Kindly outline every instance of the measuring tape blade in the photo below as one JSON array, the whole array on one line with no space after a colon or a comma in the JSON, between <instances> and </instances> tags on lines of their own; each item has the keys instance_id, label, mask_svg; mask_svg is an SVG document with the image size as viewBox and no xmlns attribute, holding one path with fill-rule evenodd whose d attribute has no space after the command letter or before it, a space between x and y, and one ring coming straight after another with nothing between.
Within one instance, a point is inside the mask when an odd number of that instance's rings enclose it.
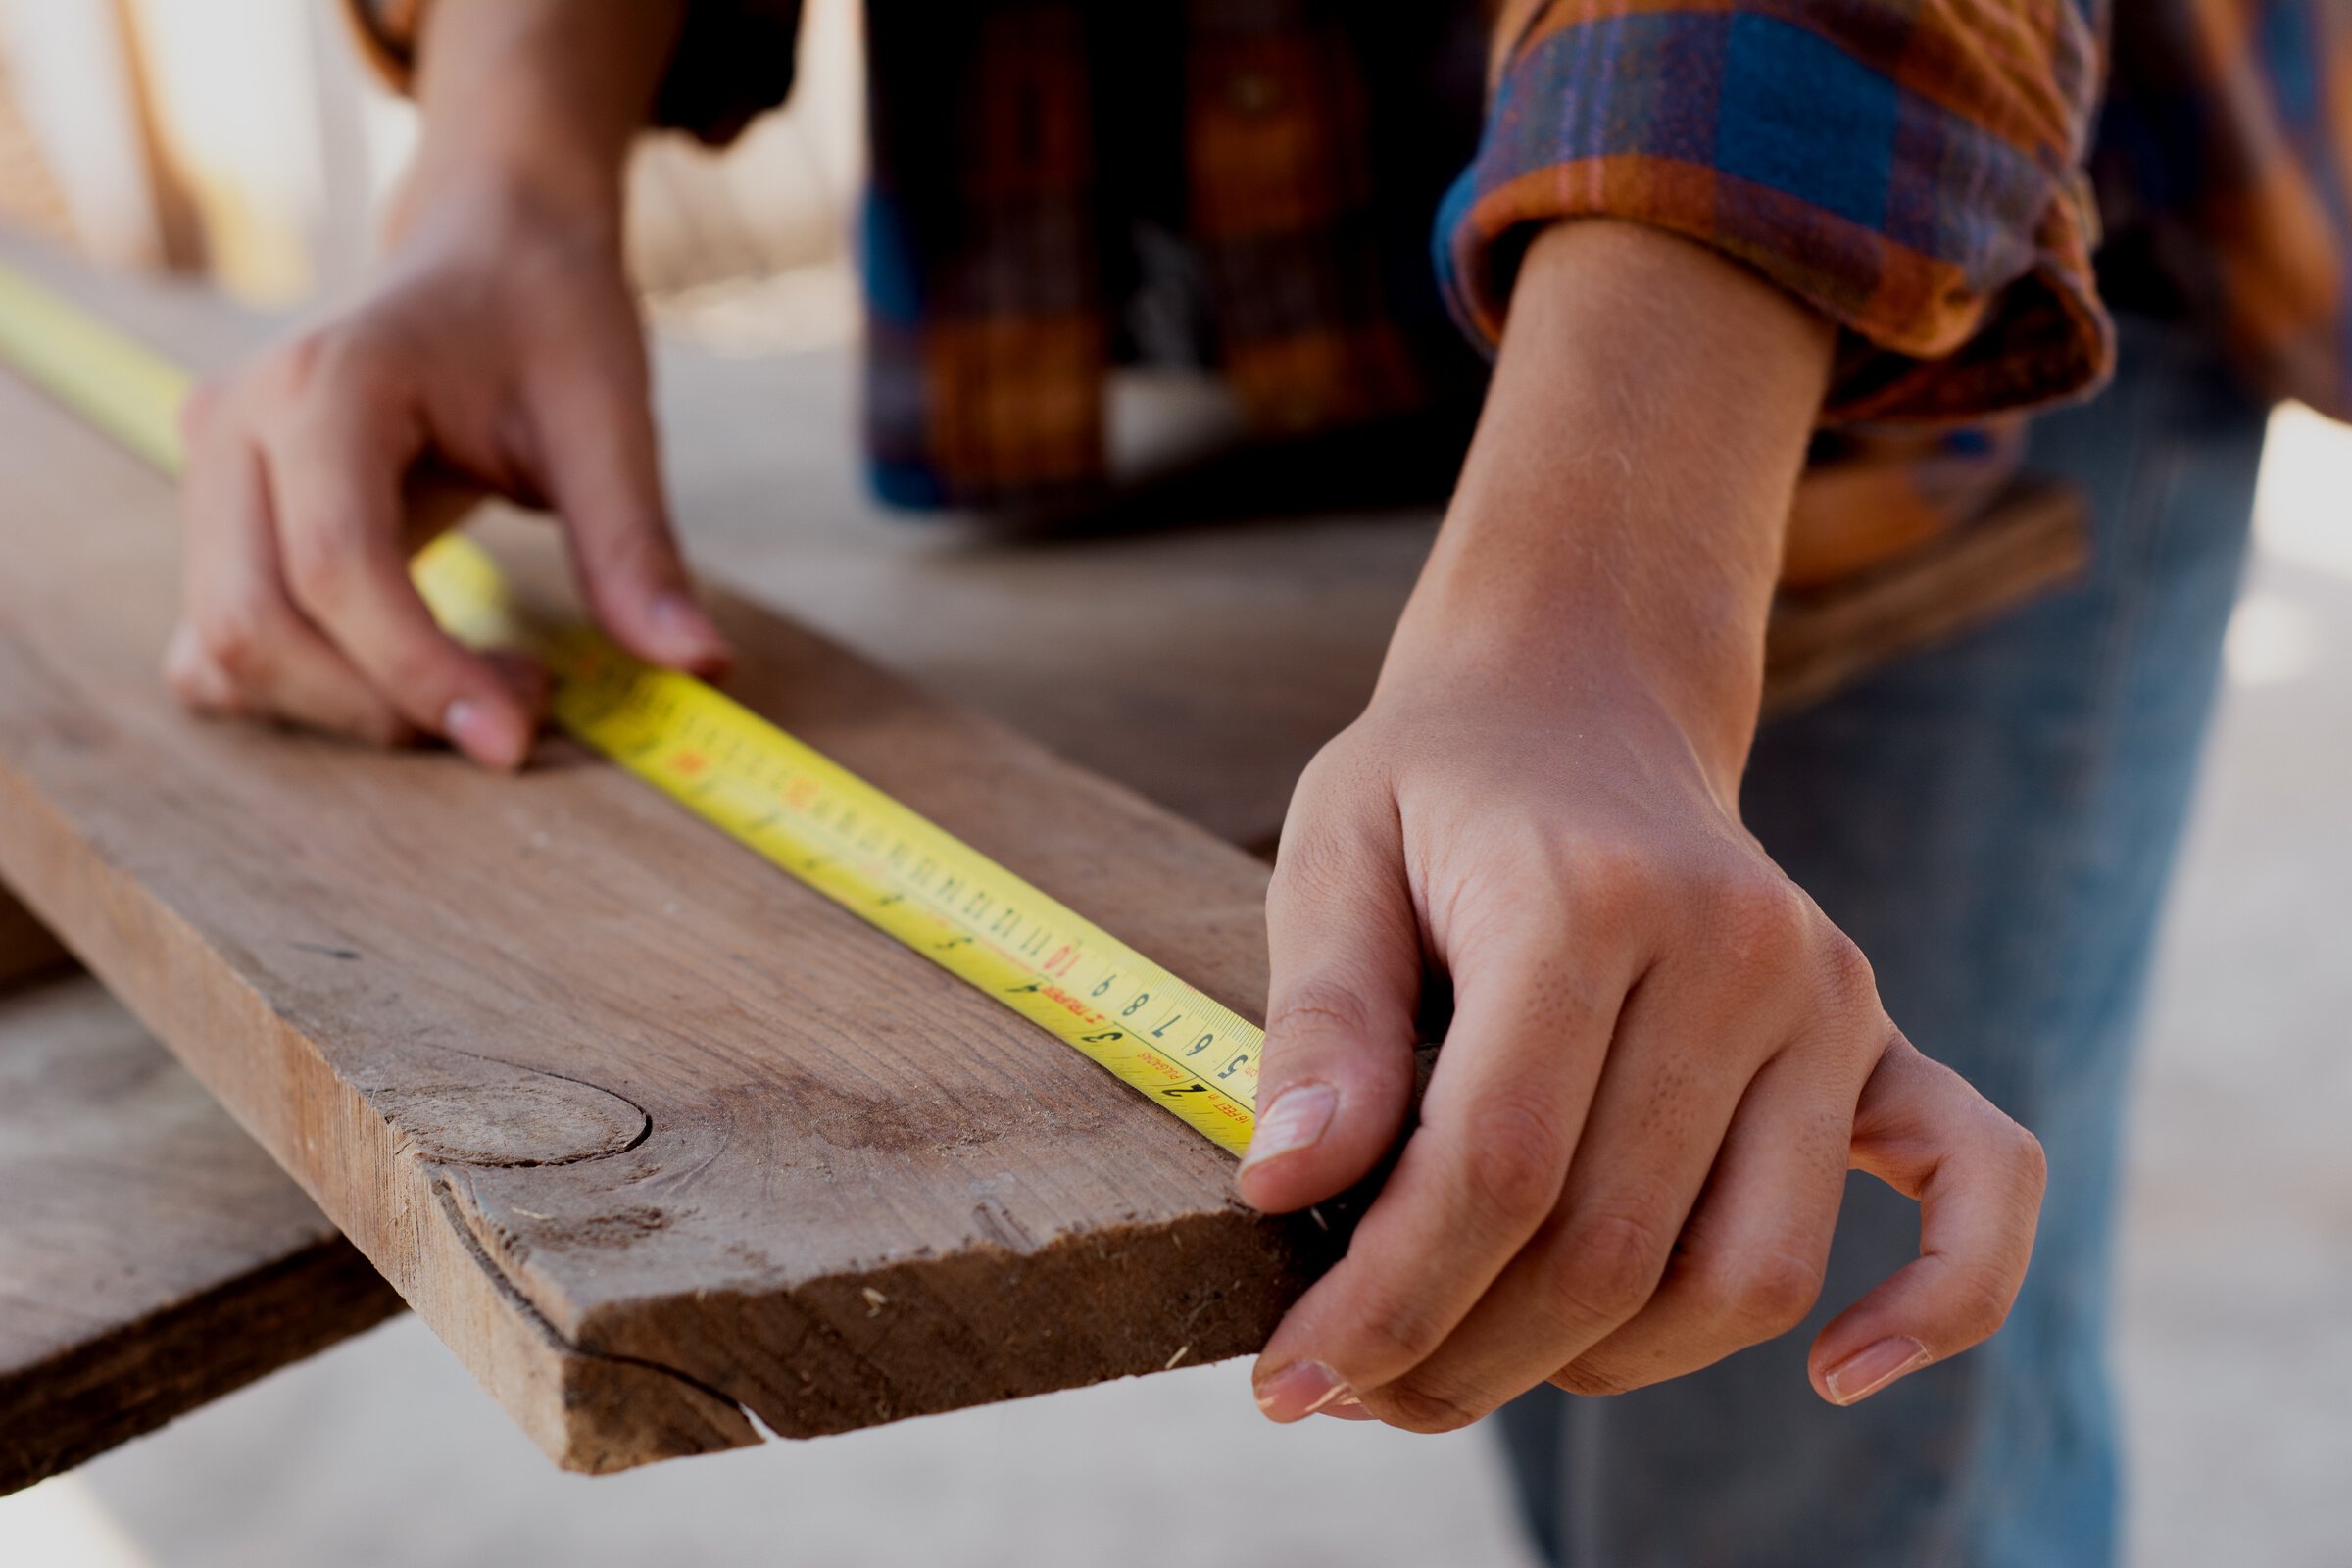
<instances>
[{"instance_id":1,"label":"measuring tape blade","mask_svg":"<svg viewBox=\"0 0 2352 1568\"><path fill-rule=\"evenodd\" d=\"M490 556L471 541L448 534L420 553L414 566L418 588L450 632L474 646L521 647L543 659L554 678L553 720L561 728L828 899L1070 1046L1224 1149L1242 1153L1252 1131L1262 1030L902 803L703 681L634 660L582 621L544 622L519 606ZM0 263L0 359L168 473L181 461L176 415L189 383L181 369Z\"/></svg>"}]
</instances>

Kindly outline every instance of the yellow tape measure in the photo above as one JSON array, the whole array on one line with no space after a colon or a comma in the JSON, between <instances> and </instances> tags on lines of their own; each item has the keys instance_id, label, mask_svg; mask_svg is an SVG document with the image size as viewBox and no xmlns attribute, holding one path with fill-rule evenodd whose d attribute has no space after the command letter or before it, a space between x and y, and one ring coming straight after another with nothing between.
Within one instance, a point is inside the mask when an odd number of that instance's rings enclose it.
<instances>
[{"instance_id":1,"label":"yellow tape measure","mask_svg":"<svg viewBox=\"0 0 2352 1568\"><path fill-rule=\"evenodd\" d=\"M829 899L1063 1041L1229 1152L1245 1151L1252 1130L1262 1030L927 819L703 681L634 661L586 624L541 625L519 612L488 554L454 534L423 551L415 567L420 591L452 633L476 646L523 646L544 660L555 679L554 717L559 726ZM168 473L180 463L177 416L188 378L176 368L11 269L0 264L0 358Z\"/></svg>"}]
</instances>

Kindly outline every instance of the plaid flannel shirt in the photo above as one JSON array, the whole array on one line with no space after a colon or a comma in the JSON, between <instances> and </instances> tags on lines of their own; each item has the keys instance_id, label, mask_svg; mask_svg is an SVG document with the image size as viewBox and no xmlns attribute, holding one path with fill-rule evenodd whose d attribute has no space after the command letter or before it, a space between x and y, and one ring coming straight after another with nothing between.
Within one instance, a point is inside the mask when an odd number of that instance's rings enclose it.
<instances>
[{"instance_id":1,"label":"plaid flannel shirt","mask_svg":"<svg viewBox=\"0 0 2352 1568\"><path fill-rule=\"evenodd\" d=\"M2113 359L2099 283L2128 304L2202 317L2262 387L2352 415L2352 10L2340 0L2134 0L2116 12L2111 89L2102 97L2102 0L868 0L870 179L859 227L869 307L866 429L878 490L903 505L985 507L1087 490L1102 480L1104 376L1125 359L1191 359L1223 375L1260 431L1310 430L1407 411L1465 381L1463 357L1443 317L1487 350L1502 331L1515 262L1537 226L1565 217L1607 216L1664 226L1740 258L1835 320L1841 339L1821 440L1792 523L1791 575L1825 576L1949 524L1988 499L2014 463L2023 411L2094 388ZM656 111L661 121L720 142L790 90L797 0L694 0ZM412 47L424 0L353 0L367 36L396 74ZM2102 209L2111 241L2094 268Z\"/></svg>"}]
</instances>

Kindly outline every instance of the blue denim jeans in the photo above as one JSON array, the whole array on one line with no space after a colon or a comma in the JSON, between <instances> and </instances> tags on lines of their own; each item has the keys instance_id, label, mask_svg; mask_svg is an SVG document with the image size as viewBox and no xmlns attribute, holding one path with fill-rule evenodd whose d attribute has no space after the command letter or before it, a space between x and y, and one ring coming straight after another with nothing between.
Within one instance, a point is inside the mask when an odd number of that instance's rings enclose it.
<instances>
[{"instance_id":1,"label":"blue denim jeans","mask_svg":"<svg viewBox=\"0 0 2352 1568\"><path fill-rule=\"evenodd\" d=\"M2196 334L2180 326L2127 319L2116 382L2095 401L2035 422L2029 466L2082 486L2093 507L2094 560L2087 579L1961 641L1897 664L1761 734L1742 795L1747 820L1768 849L1872 958L1887 1009L1923 1051L1952 1065L2044 1141L2051 1174L2033 1268L2008 1323L1991 1342L1841 1411L1819 1400L1806 1384L1804 1355L1819 1325L1917 1250L1917 1209L1871 1180L1851 1177L1822 1303L1804 1329L1674 1383L1604 1400L1539 1389L1499 1416L1529 1526L1552 1561L1577 1568L2097 1568L2116 1555L2120 1471L2105 1348L2122 1105L2159 908L2181 829L2240 571L2266 417Z\"/></svg>"}]
</instances>

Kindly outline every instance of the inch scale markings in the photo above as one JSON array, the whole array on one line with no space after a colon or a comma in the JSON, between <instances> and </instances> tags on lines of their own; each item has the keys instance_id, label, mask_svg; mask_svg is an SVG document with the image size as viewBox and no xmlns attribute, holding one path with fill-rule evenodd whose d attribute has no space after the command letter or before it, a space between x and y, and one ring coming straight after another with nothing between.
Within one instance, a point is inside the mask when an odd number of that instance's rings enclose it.
<instances>
[{"instance_id":1,"label":"inch scale markings","mask_svg":"<svg viewBox=\"0 0 2352 1568\"><path fill-rule=\"evenodd\" d=\"M708 686L639 663L590 632L573 627L553 634L512 627L485 631L484 641L520 642L541 653L559 674L556 715L562 726L840 906L1044 1027L1232 1152L1245 1150L1251 1129L1262 1031L929 820ZM468 545L455 540L435 549L419 572L429 596L460 621L466 612L437 577L494 569Z\"/></svg>"}]
</instances>

